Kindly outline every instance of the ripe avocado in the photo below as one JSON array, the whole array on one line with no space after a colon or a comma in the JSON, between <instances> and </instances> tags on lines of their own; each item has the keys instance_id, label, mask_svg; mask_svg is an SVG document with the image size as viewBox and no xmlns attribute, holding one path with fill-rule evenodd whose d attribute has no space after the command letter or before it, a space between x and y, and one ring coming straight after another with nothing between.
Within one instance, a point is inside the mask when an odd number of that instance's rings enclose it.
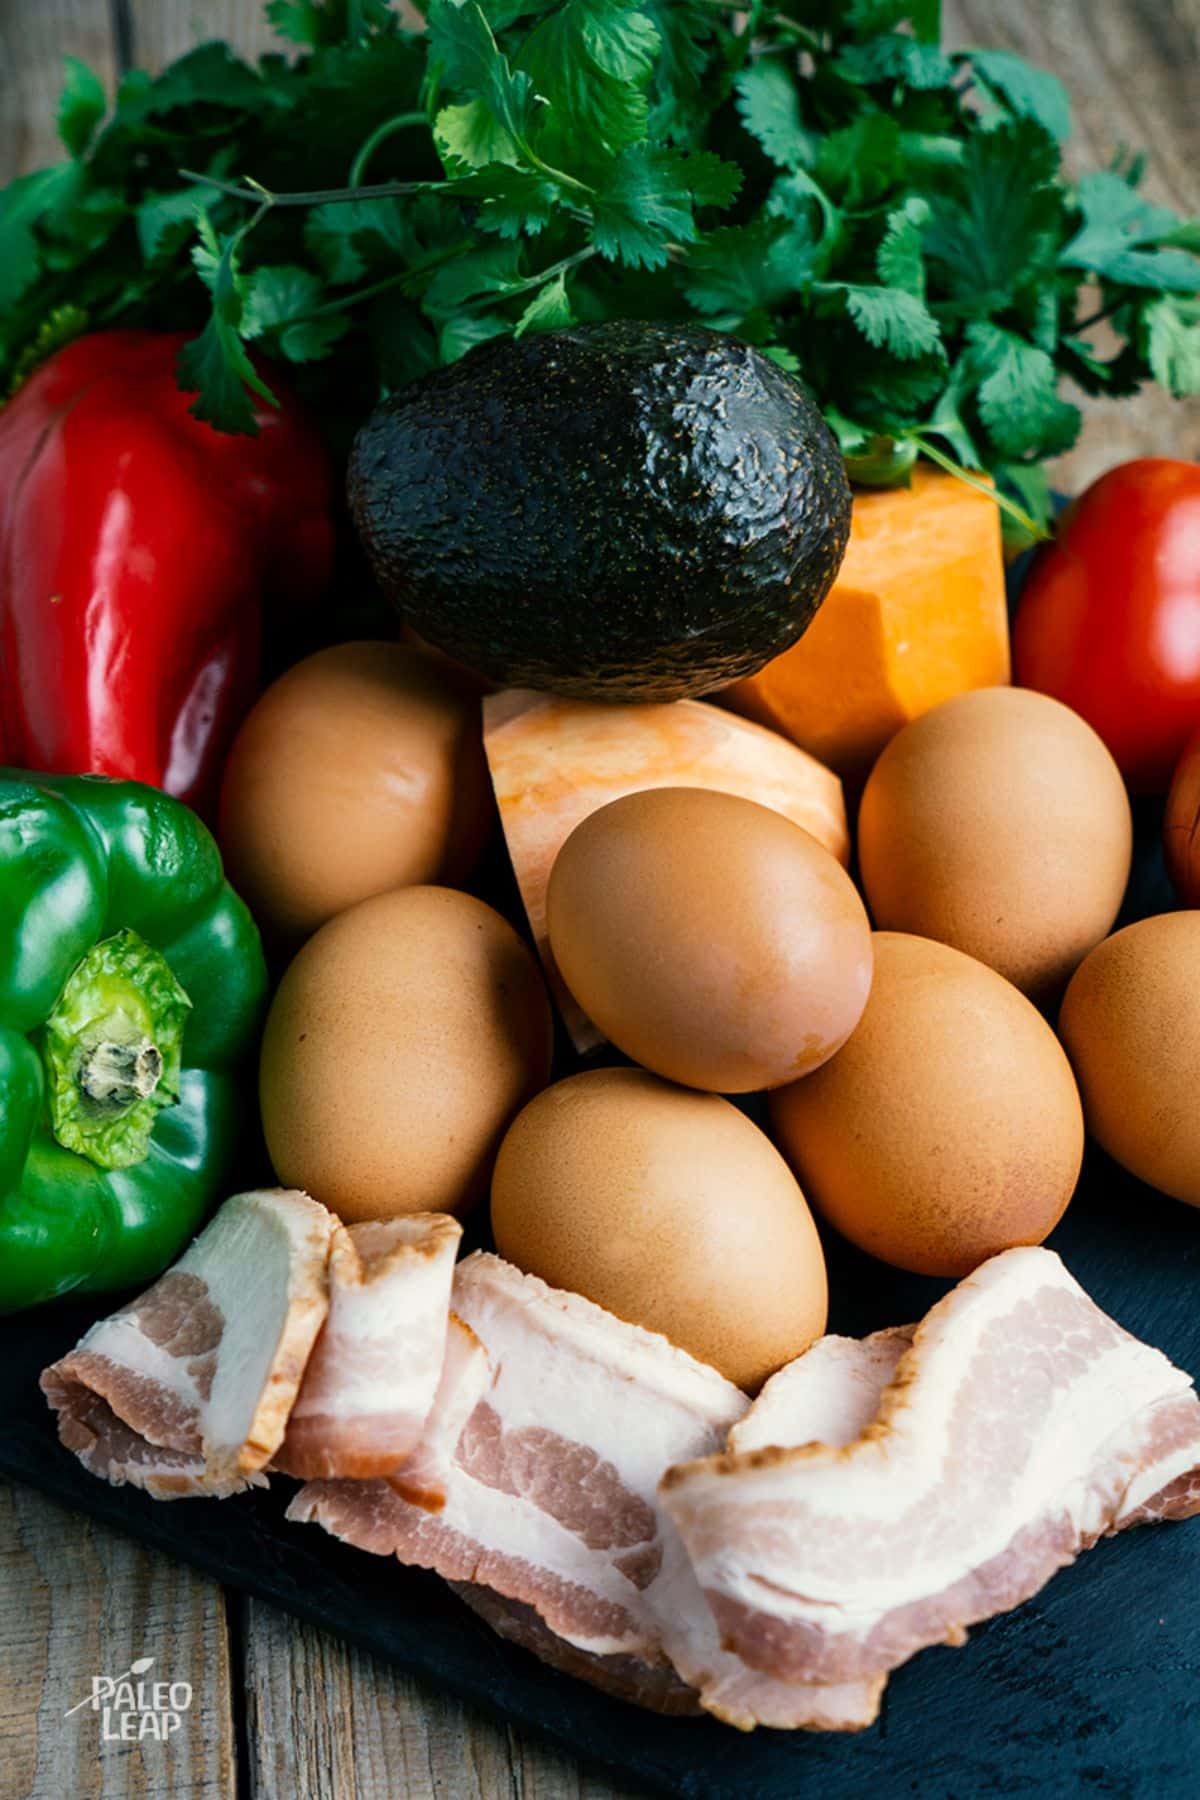
<instances>
[{"instance_id":1,"label":"ripe avocado","mask_svg":"<svg viewBox=\"0 0 1200 1800\"><path fill-rule=\"evenodd\" d=\"M849 537L851 497L839 449L801 383L743 342L697 327L614 321L487 343L394 395L378 406L356 439L349 469L349 503L378 581L417 633L450 656L501 683L605 700L666 700L712 691L756 670L799 638L834 580Z\"/></svg>"}]
</instances>

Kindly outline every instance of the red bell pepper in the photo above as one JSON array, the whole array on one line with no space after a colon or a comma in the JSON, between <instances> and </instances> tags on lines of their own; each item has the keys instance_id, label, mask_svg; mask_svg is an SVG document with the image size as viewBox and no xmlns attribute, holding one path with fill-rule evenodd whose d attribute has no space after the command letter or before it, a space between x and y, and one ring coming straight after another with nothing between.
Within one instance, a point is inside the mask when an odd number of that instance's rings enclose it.
<instances>
[{"instance_id":1,"label":"red bell pepper","mask_svg":"<svg viewBox=\"0 0 1200 1800\"><path fill-rule=\"evenodd\" d=\"M94 772L151 782L205 811L214 798L225 748L258 687L262 604L286 602L290 611L314 599L329 580L333 549L330 468L316 432L291 399L257 408L258 436L227 435L192 417L174 370L184 334L113 330L79 338L46 361L0 413L0 760L27 768L68 773Z\"/></svg>"}]
</instances>

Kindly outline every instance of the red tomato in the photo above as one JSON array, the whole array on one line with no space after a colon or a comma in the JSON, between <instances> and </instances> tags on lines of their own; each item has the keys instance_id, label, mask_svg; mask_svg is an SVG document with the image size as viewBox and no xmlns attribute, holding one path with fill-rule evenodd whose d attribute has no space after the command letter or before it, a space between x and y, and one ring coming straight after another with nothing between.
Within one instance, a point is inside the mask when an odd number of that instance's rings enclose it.
<instances>
[{"instance_id":1,"label":"red tomato","mask_svg":"<svg viewBox=\"0 0 1200 1800\"><path fill-rule=\"evenodd\" d=\"M1167 870L1180 898L1186 906L1200 907L1200 735L1191 741L1179 763L1171 785L1164 822L1164 845Z\"/></svg>"},{"instance_id":2,"label":"red tomato","mask_svg":"<svg viewBox=\"0 0 1200 1800\"><path fill-rule=\"evenodd\" d=\"M1062 515L1056 542L1037 554L1023 590L1013 630L1015 680L1064 701L1085 718L1102 737L1134 789L1165 792L1184 745L1200 725L1200 466L1170 459L1140 459L1120 465L1099 478Z\"/></svg>"}]
</instances>

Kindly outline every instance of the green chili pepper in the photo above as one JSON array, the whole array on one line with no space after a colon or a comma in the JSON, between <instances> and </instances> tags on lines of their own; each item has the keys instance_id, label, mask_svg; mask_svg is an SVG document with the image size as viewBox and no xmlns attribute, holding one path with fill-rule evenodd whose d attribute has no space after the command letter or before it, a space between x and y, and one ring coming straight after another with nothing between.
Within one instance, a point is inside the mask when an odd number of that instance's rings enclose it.
<instances>
[{"instance_id":1,"label":"green chili pepper","mask_svg":"<svg viewBox=\"0 0 1200 1800\"><path fill-rule=\"evenodd\" d=\"M147 1282L166 1266L196 1229L228 1178L244 1114L236 1067L253 1043L265 998L266 974L257 927L226 881L212 835L186 806L153 788L91 776L43 776L0 770L0 1312L11 1312L71 1291L100 1291Z\"/></svg>"}]
</instances>

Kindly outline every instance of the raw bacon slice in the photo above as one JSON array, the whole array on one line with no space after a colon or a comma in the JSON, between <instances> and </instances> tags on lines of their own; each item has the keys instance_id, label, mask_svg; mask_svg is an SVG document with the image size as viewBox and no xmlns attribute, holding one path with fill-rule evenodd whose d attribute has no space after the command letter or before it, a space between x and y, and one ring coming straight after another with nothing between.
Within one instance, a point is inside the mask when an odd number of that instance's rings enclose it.
<instances>
[{"instance_id":1,"label":"raw bacon slice","mask_svg":"<svg viewBox=\"0 0 1200 1800\"><path fill-rule=\"evenodd\" d=\"M440 1511L446 1503L453 1474L455 1451L468 1420L492 1382L492 1369L486 1350L474 1333L454 1312L449 1313L444 1361L434 1401L419 1441L405 1460L388 1474L389 1483L401 1497L430 1512Z\"/></svg>"},{"instance_id":2,"label":"raw bacon slice","mask_svg":"<svg viewBox=\"0 0 1200 1800\"><path fill-rule=\"evenodd\" d=\"M471 1413L457 1445L444 1505L436 1512L407 1500L390 1484L309 1483L293 1503L288 1517L315 1520L355 1544L436 1570L449 1579L484 1585L534 1608L555 1633L591 1655L658 1654L658 1629L642 1597L662 1564L654 1491L664 1466L678 1457L678 1444L715 1449L749 1402L736 1387L662 1338L615 1319L586 1299L556 1291L492 1255L477 1252L456 1268L451 1305L485 1347L492 1367L491 1385Z\"/></svg>"},{"instance_id":3,"label":"raw bacon slice","mask_svg":"<svg viewBox=\"0 0 1200 1800\"><path fill-rule=\"evenodd\" d=\"M1050 1251L1021 1247L994 1257L935 1306L917 1329L873 1420L851 1446L758 1447L712 1456L668 1471L661 1486L664 1504L680 1532L723 1639L750 1666L792 1682L836 1682L873 1678L931 1643L963 1643L966 1626L1019 1604L1100 1536L1152 1518L1180 1518L1200 1510L1200 1403L1187 1376L1102 1314Z\"/></svg>"},{"instance_id":4,"label":"raw bacon slice","mask_svg":"<svg viewBox=\"0 0 1200 1800\"><path fill-rule=\"evenodd\" d=\"M854 1731L870 1726L877 1716L886 1677L821 1685L775 1680L722 1649L717 1626L678 1534L668 1518L660 1513L660 1526L668 1548L663 1575L653 1591L668 1652L702 1695L704 1708L725 1722L746 1730L756 1724L795 1729ZM765 1445L789 1446L817 1442L836 1447L852 1442L876 1415L882 1397L912 1336L912 1328L897 1326L859 1340L836 1336L822 1338L768 1381L747 1413L730 1428L726 1449L750 1449Z\"/></svg>"},{"instance_id":5,"label":"raw bacon slice","mask_svg":"<svg viewBox=\"0 0 1200 1800\"><path fill-rule=\"evenodd\" d=\"M336 1228L329 1256L329 1312L310 1359L273 1468L302 1479L341 1476L364 1479L394 1470L418 1443L434 1400L445 1359L450 1289L462 1226L447 1214L420 1214Z\"/></svg>"},{"instance_id":6,"label":"raw bacon slice","mask_svg":"<svg viewBox=\"0 0 1200 1800\"><path fill-rule=\"evenodd\" d=\"M740 1390L660 1337L617 1320L586 1300L559 1292L489 1255L474 1255L457 1269L452 1303L491 1358L491 1382L463 1427L463 1397L484 1371L479 1354L460 1348L458 1372L445 1381L429 1427L433 1443L384 1483L312 1482L289 1508L289 1518L314 1521L359 1547L439 1571L503 1633L551 1662L641 1704L672 1712L702 1706L744 1729L760 1723L853 1730L874 1719L883 1680L825 1690L779 1683L725 1654L680 1540L656 1505L658 1475L683 1442L716 1448L749 1404ZM437 1483L413 1478L424 1454L436 1463L449 1447L455 1451Z\"/></svg>"},{"instance_id":7,"label":"raw bacon slice","mask_svg":"<svg viewBox=\"0 0 1200 1800\"><path fill-rule=\"evenodd\" d=\"M585 1681L611 1695L667 1716L698 1716L703 1712L697 1693L665 1663L652 1664L633 1655L600 1656L579 1649L551 1631L533 1607L503 1597L488 1587L453 1581L448 1584L500 1637L532 1652L550 1666Z\"/></svg>"},{"instance_id":8,"label":"raw bacon slice","mask_svg":"<svg viewBox=\"0 0 1200 1800\"><path fill-rule=\"evenodd\" d=\"M665 704L613 704L576 701L523 690L506 690L484 700L484 743L507 845L530 925L554 996L578 1050L585 1050L603 1041L556 973L548 942L546 896L552 866L569 833L596 809L624 795L649 789L682 785L715 790L754 800L786 816L812 834L844 864L849 861L849 837L841 782L825 765L775 733L704 702L686 700Z\"/></svg>"},{"instance_id":9,"label":"raw bacon slice","mask_svg":"<svg viewBox=\"0 0 1200 1800\"><path fill-rule=\"evenodd\" d=\"M204 1495L225 1496L266 1481L262 1472L279 1447L309 1356L328 1309L326 1265L336 1220L302 1192L276 1190L244 1194L230 1199L174 1266L143 1295L90 1329L75 1349L43 1373L40 1385L58 1416L59 1437L92 1473L119 1485L129 1482L162 1499Z\"/></svg>"},{"instance_id":10,"label":"raw bacon slice","mask_svg":"<svg viewBox=\"0 0 1200 1800\"><path fill-rule=\"evenodd\" d=\"M852 1443L876 1417L884 1393L893 1379L900 1359L911 1343L915 1327L892 1327L859 1339L828 1335L814 1342L809 1349L766 1381L750 1411L731 1428L726 1445L728 1451L747 1451L769 1446L792 1447L814 1442L836 1447Z\"/></svg>"}]
</instances>

